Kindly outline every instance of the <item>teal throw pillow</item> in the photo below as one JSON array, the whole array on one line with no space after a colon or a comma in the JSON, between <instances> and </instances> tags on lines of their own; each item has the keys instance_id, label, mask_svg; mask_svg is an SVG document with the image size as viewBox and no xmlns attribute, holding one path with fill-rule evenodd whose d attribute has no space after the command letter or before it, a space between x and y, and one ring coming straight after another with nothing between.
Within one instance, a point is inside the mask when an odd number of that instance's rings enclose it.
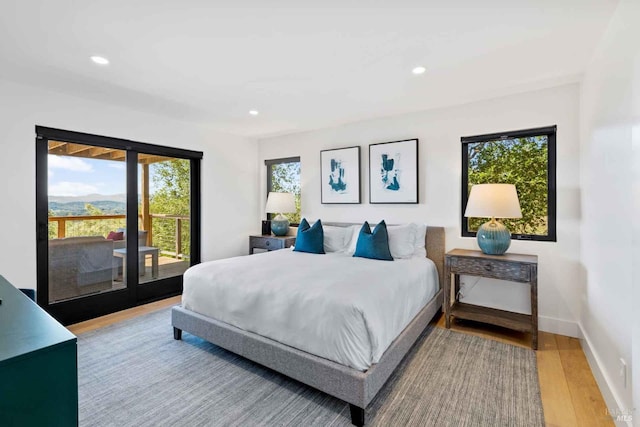
<instances>
[{"instance_id":1,"label":"teal throw pillow","mask_svg":"<svg viewBox=\"0 0 640 427\"><path fill-rule=\"evenodd\" d=\"M318 254L325 254L324 247L324 234L321 220L317 220L311 227L305 217L303 218L298 228L294 251Z\"/></svg>"},{"instance_id":2,"label":"teal throw pillow","mask_svg":"<svg viewBox=\"0 0 640 427\"><path fill-rule=\"evenodd\" d=\"M355 252L353 256L379 260L393 261L394 260L390 253L387 228L384 220L377 224L372 233L368 222L364 223L360 231L358 238Z\"/></svg>"}]
</instances>

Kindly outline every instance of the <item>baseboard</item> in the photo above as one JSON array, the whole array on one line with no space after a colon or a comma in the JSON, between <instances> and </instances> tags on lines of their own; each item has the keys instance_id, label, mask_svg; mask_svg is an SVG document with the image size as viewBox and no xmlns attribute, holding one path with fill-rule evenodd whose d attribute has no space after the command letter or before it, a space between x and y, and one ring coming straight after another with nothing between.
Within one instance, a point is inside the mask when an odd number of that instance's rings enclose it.
<instances>
[{"instance_id":1,"label":"baseboard","mask_svg":"<svg viewBox=\"0 0 640 427\"><path fill-rule=\"evenodd\" d=\"M615 392L613 387L610 387L611 382L608 375L601 367L603 365L595 352L590 339L583 329L581 324L578 324L581 345L592 372L605 401L610 414L615 414L620 415L622 419L626 414L622 413L620 408L624 407L620 398ZM633 423L630 419L626 421L621 419L617 420L613 417L615 425L619 427L633 427Z\"/></svg>"},{"instance_id":2,"label":"baseboard","mask_svg":"<svg viewBox=\"0 0 640 427\"><path fill-rule=\"evenodd\" d=\"M539 331L542 331L552 333L559 335L567 336L576 338L580 338L579 327L576 322L544 316L538 316L538 327Z\"/></svg>"}]
</instances>

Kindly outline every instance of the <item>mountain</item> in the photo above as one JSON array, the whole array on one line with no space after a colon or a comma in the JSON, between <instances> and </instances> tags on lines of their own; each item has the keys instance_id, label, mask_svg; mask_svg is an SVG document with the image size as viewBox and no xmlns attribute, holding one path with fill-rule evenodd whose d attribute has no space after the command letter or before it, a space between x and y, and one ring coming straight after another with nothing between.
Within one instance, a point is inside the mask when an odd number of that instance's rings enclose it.
<instances>
[{"instance_id":1,"label":"mountain","mask_svg":"<svg viewBox=\"0 0 640 427\"><path fill-rule=\"evenodd\" d=\"M49 196L49 202L64 203L78 202L87 203L91 203L99 201L105 201L126 203L126 194L114 194L110 195L96 194L88 194L90 195L76 196Z\"/></svg>"},{"instance_id":2,"label":"mountain","mask_svg":"<svg viewBox=\"0 0 640 427\"><path fill-rule=\"evenodd\" d=\"M49 197L48 207L53 216L77 216L90 215L85 207L88 203L100 210L105 214L126 214L126 194L120 194L108 195L92 194L90 195L73 197L69 196L53 196Z\"/></svg>"}]
</instances>

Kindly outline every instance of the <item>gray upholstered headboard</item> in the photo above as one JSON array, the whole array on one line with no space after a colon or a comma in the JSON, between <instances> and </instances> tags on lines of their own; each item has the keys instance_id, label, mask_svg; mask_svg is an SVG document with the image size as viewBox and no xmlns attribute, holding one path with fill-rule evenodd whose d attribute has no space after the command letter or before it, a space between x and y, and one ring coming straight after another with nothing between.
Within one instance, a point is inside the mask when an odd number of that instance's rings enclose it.
<instances>
[{"instance_id":1,"label":"gray upholstered headboard","mask_svg":"<svg viewBox=\"0 0 640 427\"><path fill-rule=\"evenodd\" d=\"M425 245L427 253L427 257L433 261L437 267L440 285L442 289L444 282L444 269L445 247L445 231L444 227L428 226L427 229L425 239ZM323 222L323 225L343 227L346 227L354 225L360 225L362 224L351 223L329 222Z\"/></svg>"},{"instance_id":2,"label":"gray upholstered headboard","mask_svg":"<svg viewBox=\"0 0 640 427\"><path fill-rule=\"evenodd\" d=\"M440 288L443 288L444 282L444 275L445 245L445 231L444 227L428 226L425 239L426 239L425 245L427 252L427 257L433 261L437 267L439 279Z\"/></svg>"}]
</instances>

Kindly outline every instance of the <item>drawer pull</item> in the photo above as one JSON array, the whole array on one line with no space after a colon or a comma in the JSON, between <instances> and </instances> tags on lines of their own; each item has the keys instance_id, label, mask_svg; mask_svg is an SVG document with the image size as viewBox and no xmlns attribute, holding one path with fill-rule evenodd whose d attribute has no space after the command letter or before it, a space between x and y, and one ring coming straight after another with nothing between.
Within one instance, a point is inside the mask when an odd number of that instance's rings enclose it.
<instances>
[{"instance_id":1,"label":"drawer pull","mask_svg":"<svg viewBox=\"0 0 640 427\"><path fill-rule=\"evenodd\" d=\"M486 264L484 267L486 271L492 271L493 269L493 265L491 264Z\"/></svg>"}]
</instances>

